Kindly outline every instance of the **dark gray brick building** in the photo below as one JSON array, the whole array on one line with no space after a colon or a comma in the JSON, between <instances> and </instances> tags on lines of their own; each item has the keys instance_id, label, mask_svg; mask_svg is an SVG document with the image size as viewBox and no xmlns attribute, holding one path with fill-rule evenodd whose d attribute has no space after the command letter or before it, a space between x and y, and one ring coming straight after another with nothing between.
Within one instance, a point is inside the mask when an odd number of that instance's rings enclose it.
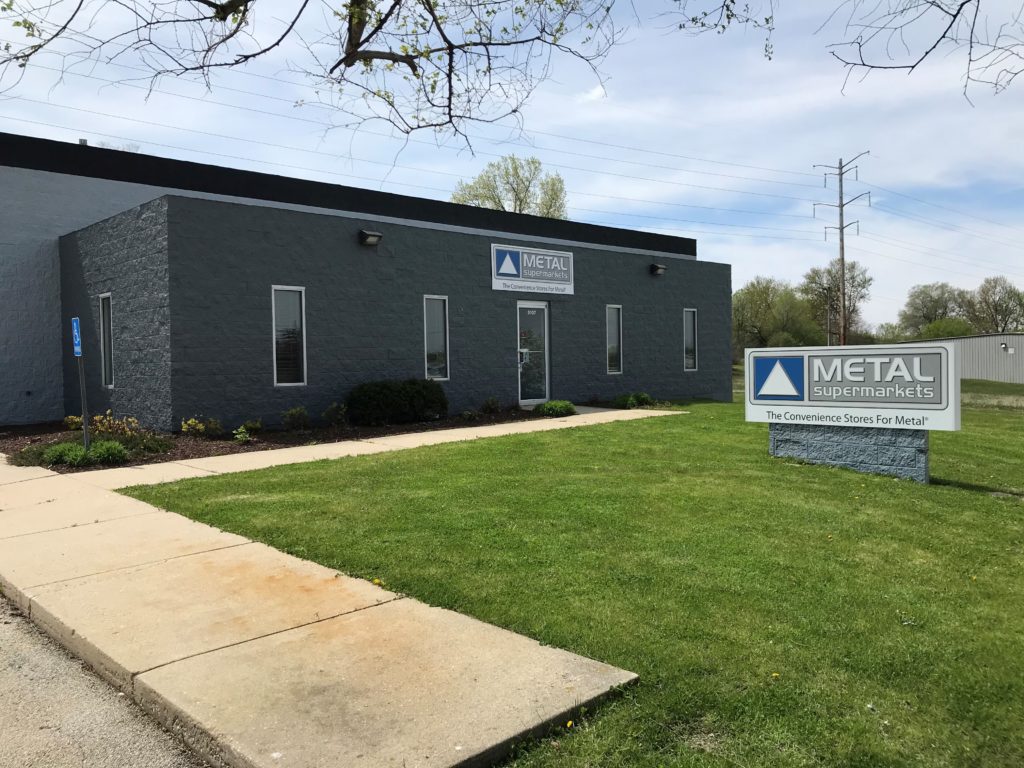
<instances>
[{"instance_id":1,"label":"dark gray brick building","mask_svg":"<svg viewBox=\"0 0 1024 768\"><path fill-rule=\"evenodd\" d=\"M641 390L661 398L703 397L730 400L730 267L697 260L695 240L490 211L434 201L21 137L0 136L0 165L7 183L31 186L51 217L34 225L35 240L18 251L18 270L33 269L31 252L44 253L47 269L34 272L49 283L35 317L20 315L0 329L6 360L0 386L10 403L0 422L41 421L80 411L76 368L70 352L70 317L81 317L91 411L108 408L157 428L172 429L194 414L217 417L230 427L254 417L273 425L286 408L303 404L313 416L366 380L432 377L441 380L454 411L477 407L492 396L505 405L563 398L583 403ZM42 357L62 381L44 391L29 386ZM32 321L45 330L30 349L18 341ZM4 253L0 270L16 271Z\"/></svg>"}]
</instances>

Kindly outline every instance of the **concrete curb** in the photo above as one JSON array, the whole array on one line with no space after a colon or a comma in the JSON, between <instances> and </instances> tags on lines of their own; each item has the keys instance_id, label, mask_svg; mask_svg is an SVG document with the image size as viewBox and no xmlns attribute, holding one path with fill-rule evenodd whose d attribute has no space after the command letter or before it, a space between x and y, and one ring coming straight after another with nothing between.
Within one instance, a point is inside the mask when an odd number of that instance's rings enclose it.
<instances>
[{"instance_id":1,"label":"concrete curb","mask_svg":"<svg viewBox=\"0 0 1024 768\"><path fill-rule=\"evenodd\" d=\"M85 662L208 761L224 768L273 768L277 766L484 766L508 756L516 745L548 733L638 679L636 674L555 648L453 612L429 606L244 539L128 499L90 482L87 473L59 476L48 472L25 475L5 464L0 482L0 588L39 628ZM672 413L627 411L597 414L586 423L603 423ZM492 436L473 429L462 435L423 435L423 445ZM373 453L416 447L406 435L372 449ZM579 421L553 420L523 433L583 425Z\"/></svg>"}]
</instances>

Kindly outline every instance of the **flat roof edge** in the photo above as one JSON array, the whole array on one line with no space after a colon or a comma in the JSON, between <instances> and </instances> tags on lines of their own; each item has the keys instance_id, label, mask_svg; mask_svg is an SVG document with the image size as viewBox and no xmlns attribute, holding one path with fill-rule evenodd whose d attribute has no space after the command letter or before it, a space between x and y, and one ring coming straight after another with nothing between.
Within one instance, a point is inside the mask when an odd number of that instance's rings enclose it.
<instances>
[{"instance_id":1,"label":"flat roof edge","mask_svg":"<svg viewBox=\"0 0 1024 768\"><path fill-rule=\"evenodd\" d=\"M499 211L410 196L174 159L0 132L0 166L12 167L152 186L389 217L558 240L574 241L627 249L666 252L696 258L696 239Z\"/></svg>"}]
</instances>

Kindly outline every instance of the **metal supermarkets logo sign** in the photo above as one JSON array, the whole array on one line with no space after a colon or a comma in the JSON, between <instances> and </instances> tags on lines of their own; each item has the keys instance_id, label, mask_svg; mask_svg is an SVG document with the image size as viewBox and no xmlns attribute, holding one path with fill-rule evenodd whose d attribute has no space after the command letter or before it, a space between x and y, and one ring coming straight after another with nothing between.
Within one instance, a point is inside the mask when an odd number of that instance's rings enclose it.
<instances>
[{"instance_id":1,"label":"metal supermarkets logo sign","mask_svg":"<svg viewBox=\"0 0 1024 768\"><path fill-rule=\"evenodd\" d=\"M492 289L510 291L572 295L574 291L574 275L573 254L569 252L517 248L512 246L492 245L491 254Z\"/></svg>"},{"instance_id":2,"label":"metal supermarkets logo sign","mask_svg":"<svg viewBox=\"0 0 1024 768\"><path fill-rule=\"evenodd\" d=\"M960 398L959 375L953 345L936 343L918 345L750 349L746 351L745 386L746 421L951 431L960 429Z\"/></svg>"}]
</instances>

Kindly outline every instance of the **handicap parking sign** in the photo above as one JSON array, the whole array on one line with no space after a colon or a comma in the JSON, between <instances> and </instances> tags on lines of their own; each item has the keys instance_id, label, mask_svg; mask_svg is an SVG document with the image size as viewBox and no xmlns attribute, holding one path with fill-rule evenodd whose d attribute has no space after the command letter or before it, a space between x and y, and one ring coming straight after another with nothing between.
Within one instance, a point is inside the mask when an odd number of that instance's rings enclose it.
<instances>
[{"instance_id":1,"label":"handicap parking sign","mask_svg":"<svg viewBox=\"0 0 1024 768\"><path fill-rule=\"evenodd\" d=\"M74 317L71 320L72 330L73 353L75 357L82 357L82 343L79 317Z\"/></svg>"}]
</instances>

